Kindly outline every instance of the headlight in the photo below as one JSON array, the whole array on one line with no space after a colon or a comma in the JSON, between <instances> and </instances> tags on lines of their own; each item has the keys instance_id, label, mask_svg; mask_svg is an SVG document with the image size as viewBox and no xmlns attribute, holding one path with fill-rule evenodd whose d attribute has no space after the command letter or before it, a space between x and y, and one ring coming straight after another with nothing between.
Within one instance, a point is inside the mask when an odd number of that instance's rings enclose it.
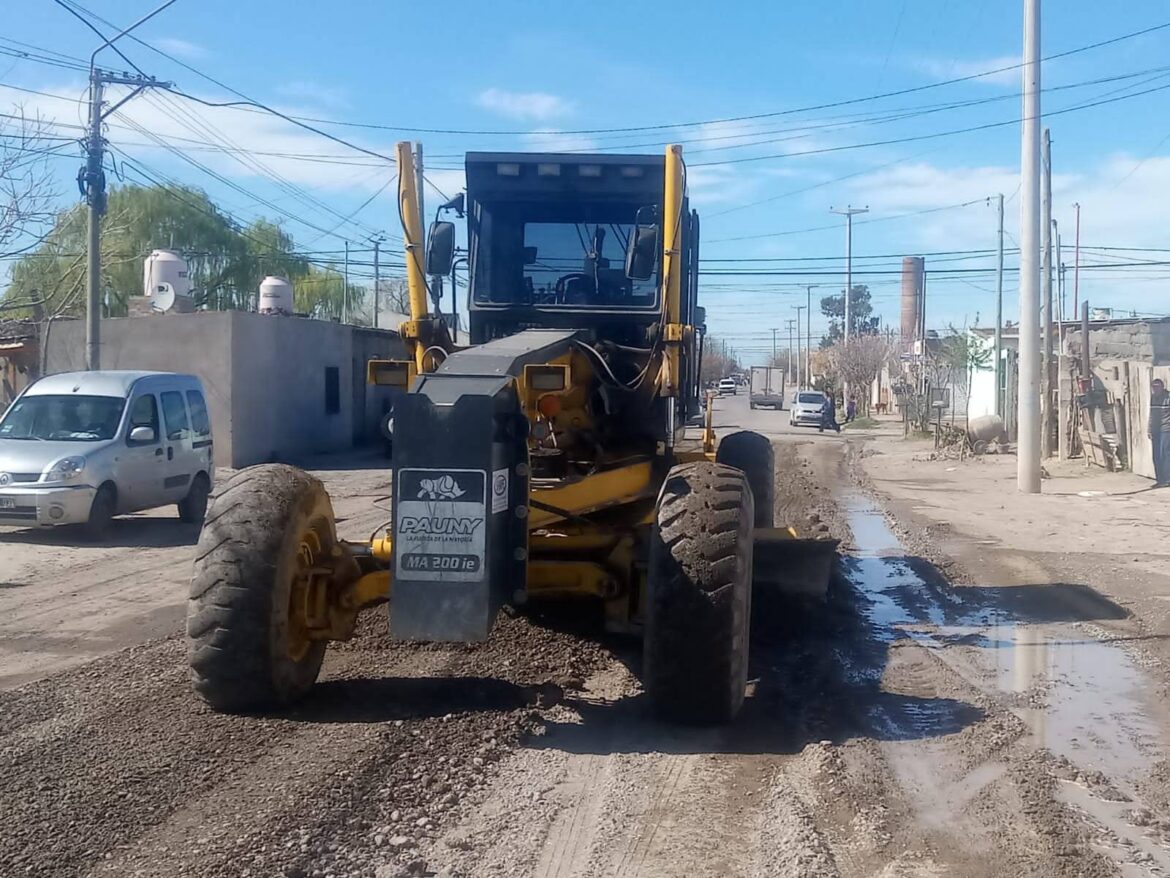
<instances>
[{"instance_id":1,"label":"headlight","mask_svg":"<svg viewBox=\"0 0 1170 878\"><path fill-rule=\"evenodd\" d=\"M68 481L79 477L85 468L85 459L81 457L66 457L56 462L46 474L45 481L49 482L60 481Z\"/></svg>"}]
</instances>

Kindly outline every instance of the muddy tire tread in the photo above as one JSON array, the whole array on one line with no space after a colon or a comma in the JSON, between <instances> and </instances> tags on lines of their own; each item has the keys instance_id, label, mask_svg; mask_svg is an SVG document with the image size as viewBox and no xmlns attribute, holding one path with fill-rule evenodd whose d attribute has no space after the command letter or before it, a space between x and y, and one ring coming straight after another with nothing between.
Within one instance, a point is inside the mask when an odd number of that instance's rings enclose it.
<instances>
[{"instance_id":1,"label":"muddy tire tread","mask_svg":"<svg viewBox=\"0 0 1170 878\"><path fill-rule=\"evenodd\" d=\"M291 675L274 673L271 645L272 605L281 556L289 551L285 539L291 521L325 497L320 481L299 470L285 465L264 465L240 470L213 496L198 544L187 609L188 662L194 690L216 710L235 712L278 706L300 698L316 678L323 657L324 643L314 646Z\"/></svg>"},{"instance_id":2,"label":"muddy tire tread","mask_svg":"<svg viewBox=\"0 0 1170 878\"><path fill-rule=\"evenodd\" d=\"M656 715L677 722L704 724L730 722L742 703L747 667L750 590L752 495L743 472L717 463L699 462L673 467L664 484L651 546L646 633L644 640L644 683Z\"/></svg>"},{"instance_id":3,"label":"muddy tire tread","mask_svg":"<svg viewBox=\"0 0 1170 878\"><path fill-rule=\"evenodd\" d=\"M771 441L766 437L754 431L739 431L724 437L719 444L716 454L716 461L743 471L751 488L755 504L754 523L757 528L770 528L774 526L775 510L775 453Z\"/></svg>"}]
</instances>

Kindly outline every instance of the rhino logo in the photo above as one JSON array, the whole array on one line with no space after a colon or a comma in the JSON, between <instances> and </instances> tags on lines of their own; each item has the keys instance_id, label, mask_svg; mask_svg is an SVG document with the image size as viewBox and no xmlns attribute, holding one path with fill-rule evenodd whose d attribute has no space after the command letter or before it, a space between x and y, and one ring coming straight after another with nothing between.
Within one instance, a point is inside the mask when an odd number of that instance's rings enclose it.
<instances>
[{"instance_id":1,"label":"rhino logo","mask_svg":"<svg viewBox=\"0 0 1170 878\"><path fill-rule=\"evenodd\" d=\"M451 475L444 475L436 479L419 479L420 488L417 495L419 499L438 500L456 500L465 493Z\"/></svg>"}]
</instances>

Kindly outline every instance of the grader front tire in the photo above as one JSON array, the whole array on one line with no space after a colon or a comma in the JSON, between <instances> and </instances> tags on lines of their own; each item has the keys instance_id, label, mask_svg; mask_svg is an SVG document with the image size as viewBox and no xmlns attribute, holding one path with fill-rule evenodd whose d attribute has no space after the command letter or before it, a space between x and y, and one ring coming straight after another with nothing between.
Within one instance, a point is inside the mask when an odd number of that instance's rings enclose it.
<instances>
[{"instance_id":1,"label":"grader front tire","mask_svg":"<svg viewBox=\"0 0 1170 878\"><path fill-rule=\"evenodd\" d=\"M743 703L747 678L751 593L753 499L743 471L705 461L675 466L668 475L662 489L651 546L644 648L644 684L656 715L674 721L698 725L732 721Z\"/></svg>"},{"instance_id":2,"label":"grader front tire","mask_svg":"<svg viewBox=\"0 0 1170 878\"><path fill-rule=\"evenodd\" d=\"M197 693L217 711L238 712L283 706L300 698L314 685L323 660L326 642L310 639L306 628L304 590L310 569L323 563L336 543L334 516L327 493L319 481L301 470L286 465L263 465L240 470L217 492L208 510L197 548L187 613L190 676Z\"/></svg>"},{"instance_id":3,"label":"grader front tire","mask_svg":"<svg viewBox=\"0 0 1170 878\"><path fill-rule=\"evenodd\" d=\"M761 434L751 431L740 431L726 436L721 440L716 453L716 462L741 470L745 475L754 499L754 523L757 528L770 528L774 526L775 482L775 454L771 441Z\"/></svg>"}]
</instances>

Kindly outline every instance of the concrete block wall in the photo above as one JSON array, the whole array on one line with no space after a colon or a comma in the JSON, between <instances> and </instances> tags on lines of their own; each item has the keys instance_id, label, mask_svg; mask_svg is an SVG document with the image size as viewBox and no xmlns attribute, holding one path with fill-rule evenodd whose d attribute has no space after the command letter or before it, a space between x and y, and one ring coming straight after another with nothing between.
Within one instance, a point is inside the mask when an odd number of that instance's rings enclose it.
<instances>
[{"instance_id":1,"label":"concrete block wall","mask_svg":"<svg viewBox=\"0 0 1170 878\"><path fill-rule=\"evenodd\" d=\"M102 321L102 364L104 368L176 371L194 374L203 381L214 432L217 465L239 467L274 461L296 462L315 454L344 450L377 438L377 422L389 403L390 389L365 386L365 362L372 357L404 358L406 350L397 334L302 318L258 315L244 312L199 312ZM48 373L84 369L84 324L80 321L54 325L47 350ZM326 367L338 370L338 412L326 414Z\"/></svg>"}]
</instances>

